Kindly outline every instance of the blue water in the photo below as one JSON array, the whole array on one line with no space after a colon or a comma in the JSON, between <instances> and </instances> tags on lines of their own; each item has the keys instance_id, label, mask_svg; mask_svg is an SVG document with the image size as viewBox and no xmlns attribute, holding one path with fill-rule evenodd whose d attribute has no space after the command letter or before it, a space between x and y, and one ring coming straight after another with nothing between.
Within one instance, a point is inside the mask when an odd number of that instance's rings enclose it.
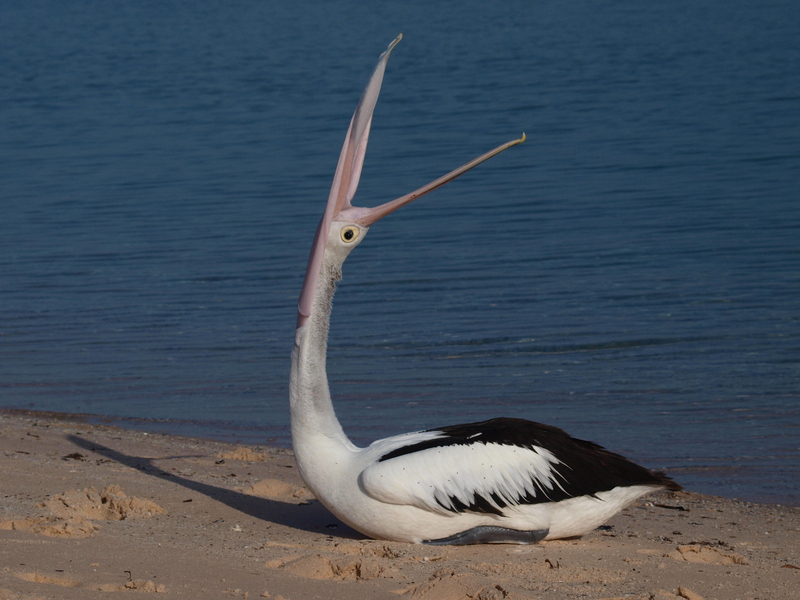
<instances>
[{"instance_id":1,"label":"blue water","mask_svg":"<svg viewBox=\"0 0 800 600\"><path fill-rule=\"evenodd\" d=\"M0 407L92 414L126 426L254 443L288 444L287 380L296 302L309 249L352 111L376 58L399 32L405 36L389 63L357 202L370 206L406 193L525 130L529 140L375 226L348 262L334 312L328 364L338 411L346 429L358 443L405 431L504 415L549 422L672 475L691 490L752 500L800 505L800 6L795 2L477 2L296 2L111 2L27 0L0 3Z\"/></svg>"}]
</instances>

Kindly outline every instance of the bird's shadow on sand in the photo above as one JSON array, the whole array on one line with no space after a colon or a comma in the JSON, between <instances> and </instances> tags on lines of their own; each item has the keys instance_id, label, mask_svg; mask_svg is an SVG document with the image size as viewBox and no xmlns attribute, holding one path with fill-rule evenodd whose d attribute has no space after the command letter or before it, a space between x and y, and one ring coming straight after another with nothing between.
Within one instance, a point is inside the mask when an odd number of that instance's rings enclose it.
<instances>
[{"instance_id":1,"label":"bird's shadow on sand","mask_svg":"<svg viewBox=\"0 0 800 600\"><path fill-rule=\"evenodd\" d=\"M157 459L128 455L93 441L74 435L68 435L67 440L83 449L92 452L156 478L177 484L195 492L206 496L246 515L276 524L328 536L333 536L352 539L364 539L362 535L339 521L317 501L300 503L293 503L253 496L236 491L192 480L163 470L153 462ZM161 457L159 460L176 457Z\"/></svg>"}]
</instances>

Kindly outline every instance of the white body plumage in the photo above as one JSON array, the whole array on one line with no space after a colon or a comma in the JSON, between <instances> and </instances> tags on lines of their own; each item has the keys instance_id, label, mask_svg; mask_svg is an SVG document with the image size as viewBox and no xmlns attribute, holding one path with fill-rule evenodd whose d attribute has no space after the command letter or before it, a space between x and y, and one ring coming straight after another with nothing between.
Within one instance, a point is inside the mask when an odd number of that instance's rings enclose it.
<instances>
[{"instance_id":1,"label":"white body plumage","mask_svg":"<svg viewBox=\"0 0 800 600\"><path fill-rule=\"evenodd\" d=\"M382 439L365 448L343 448L341 444L318 441L312 460L297 460L300 471L314 493L333 514L353 528L372 538L419 543L447 538L480 527L495 527L523 531L547 531L541 539L554 539L584 535L599 526L637 498L657 488L647 485L619 487L590 496L585 495L557 502L511 505L498 514L447 510L436 501L453 495L467 500L476 494L489 496L497 490L523 490L529 485L520 474L529 472L529 464L548 463L532 451L511 446L473 444L465 447L432 449L380 463L379 459L387 451L428 437L427 431Z\"/></svg>"}]
</instances>

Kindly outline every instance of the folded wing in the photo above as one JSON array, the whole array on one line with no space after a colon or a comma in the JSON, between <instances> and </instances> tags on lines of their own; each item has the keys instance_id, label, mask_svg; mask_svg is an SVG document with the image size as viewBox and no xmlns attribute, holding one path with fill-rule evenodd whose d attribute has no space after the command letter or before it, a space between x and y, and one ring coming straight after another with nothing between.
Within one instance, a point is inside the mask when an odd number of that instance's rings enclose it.
<instances>
[{"instance_id":1,"label":"folded wing","mask_svg":"<svg viewBox=\"0 0 800 600\"><path fill-rule=\"evenodd\" d=\"M531 449L508 445L478 442L468 444L431 447L378 462L365 469L360 475L360 484L366 493L377 500L393 504L412 505L439 513L463 512L468 511L502 514L503 509L511 506L563 499L565 494L557 458L544 448L535 447Z\"/></svg>"}]
</instances>

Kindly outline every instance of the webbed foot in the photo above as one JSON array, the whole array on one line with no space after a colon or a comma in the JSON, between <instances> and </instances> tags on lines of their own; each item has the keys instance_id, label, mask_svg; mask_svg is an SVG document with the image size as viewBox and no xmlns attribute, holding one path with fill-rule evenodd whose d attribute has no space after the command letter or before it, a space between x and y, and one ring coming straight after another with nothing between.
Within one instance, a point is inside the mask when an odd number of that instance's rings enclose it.
<instances>
[{"instance_id":1,"label":"webbed foot","mask_svg":"<svg viewBox=\"0 0 800 600\"><path fill-rule=\"evenodd\" d=\"M433 545L460 545L501 543L518 544L534 544L545 538L550 530L543 530L523 531L494 526L480 526L445 538L423 541L424 544Z\"/></svg>"}]
</instances>

